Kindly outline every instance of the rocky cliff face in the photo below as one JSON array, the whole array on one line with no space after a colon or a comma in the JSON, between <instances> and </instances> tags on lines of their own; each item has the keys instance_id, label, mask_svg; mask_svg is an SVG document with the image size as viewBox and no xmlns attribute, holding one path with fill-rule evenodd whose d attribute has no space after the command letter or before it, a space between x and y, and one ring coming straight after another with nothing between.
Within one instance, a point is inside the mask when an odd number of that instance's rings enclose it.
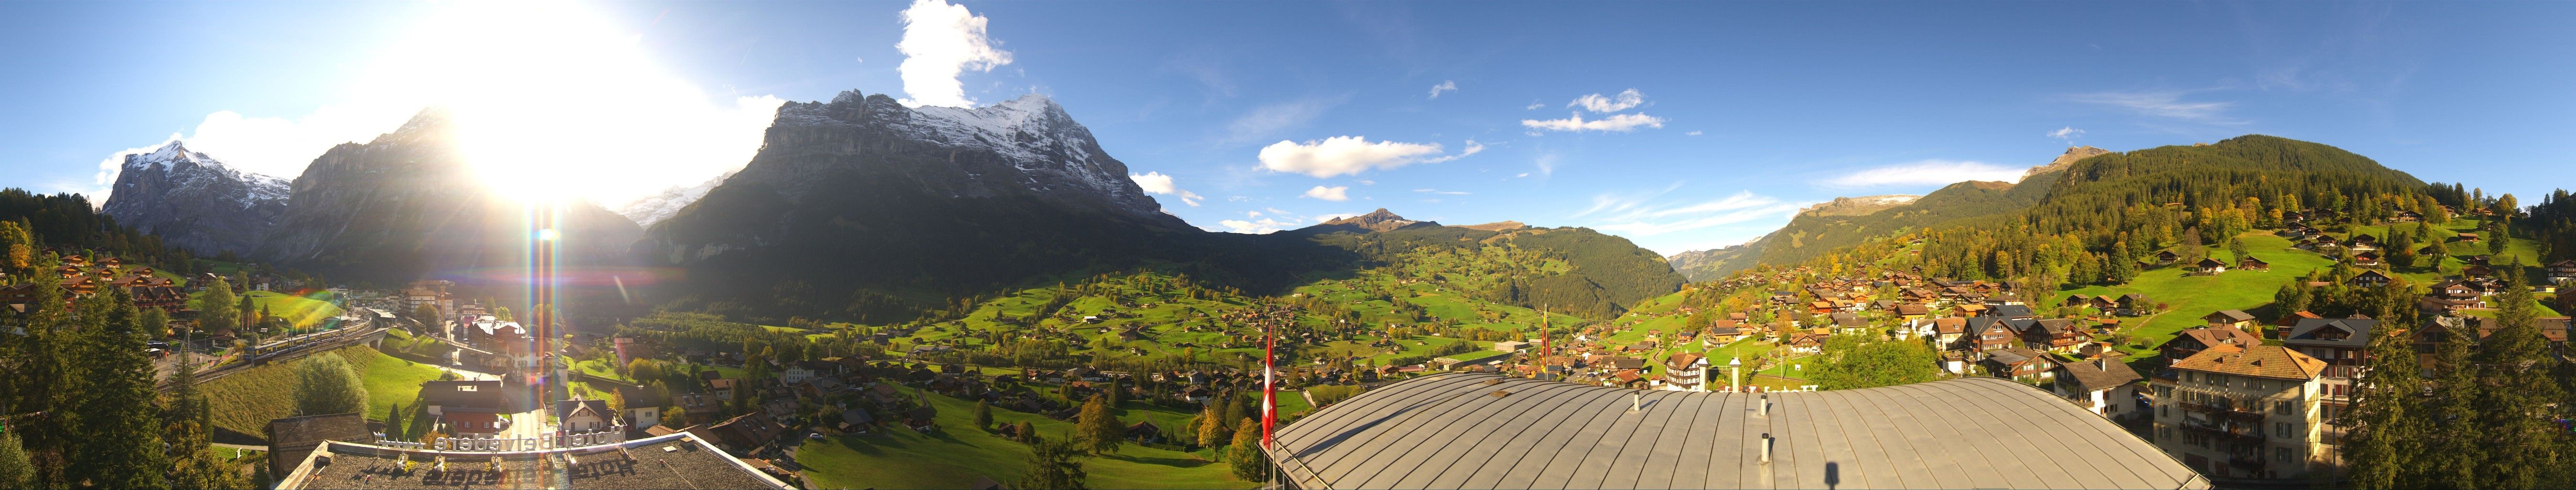
<instances>
[{"instance_id":1,"label":"rocky cliff face","mask_svg":"<svg viewBox=\"0 0 2576 490\"><path fill-rule=\"evenodd\" d=\"M249 253L286 210L289 194L288 182L275 177L239 171L203 153L191 151L175 140L150 153L128 154L102 212L143 233L155 234L168 243L207 255L225 251Z\"/></svg>"},{"instance_id":2,"label":"rocky cliff face","mask_svg":"<svg viewBox=\"0 0 2576 490\"><path fill-rule=\"evenodd\" d=\"M1910 203L1923 196L1905 194L1855 197L1838 197L1830 201L1816 204L1800 210L1800 215L1829 216L1853 216L1870 214L1877 211Z\"/></svg>"},{"instance_id":3,"label":"rocky cliff face","mask_svg":"<svg viewBox=\"0 0 2576 490\"><path fill-rule=\"evenodd\" d=\"M445 115L434 109L422 112L397 130L364 144L342 143L318 157L292 184L288 208L257 249L257 257L320 273L331 279L389 285L422 278L451 278L523 266L531 230L520 198L497 195L461 158ZM640 230L631 222L590 202L568 204L556 228L562 238L559 265L578 267L624 262Z\"/></svg>"},{"instance_id":4,"label":"rocky cliff face","mask_svg":"<svg viewBox=\"0 0 2576 490\"><path fill-rule=\"evenodd\" d=\"M1379 208L1370 213L1325 221L1309 228L1331 229L1337 231L1369 232L1367 231L1383 232L1417 225L1440 226L1435 222L1408 220L1383 208Z\"/></svg>"},{"instance_id":5,"label":"rocky cliff face","mask_svg":"<svg viewBox=\"0 0 2576 490\"><path fill-rule=\"evenodd\" d=\"M2077 161L2090 157L2111 153L2109 150L2088 146L2075 146L2068 149L2049 163L2029 169L2024 175L2024 179L2044 173L2061 171L2067 168Z\"/></svg>"}]
</instances>

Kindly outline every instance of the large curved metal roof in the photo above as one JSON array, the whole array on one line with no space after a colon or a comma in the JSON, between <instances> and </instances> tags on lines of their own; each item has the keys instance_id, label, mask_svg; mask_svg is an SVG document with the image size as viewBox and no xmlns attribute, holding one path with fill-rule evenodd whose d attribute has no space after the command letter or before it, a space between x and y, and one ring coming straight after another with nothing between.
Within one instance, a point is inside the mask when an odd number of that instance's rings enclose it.
<instances>
[{"instance_id":1,"label":"large curved metal roof","mask_svg":"<svg viewBox=\"0 0 2576 490\"><path fill-rule=\"evenodd\" d=\"M2004 379L1972 378L1857 390L1770 393L1768 415L1761 410L1762 394L1642 390L1452 372L1388 384L1323 409L1280 430L1270 454L1285 476L1306 489L1410 488L2208 488L2209 482L2161 451L2106 420L2043 391ZM1766 433L1772 437L1772 461L1764 464L1759 453Z\"/></svg>"}]
</instances>

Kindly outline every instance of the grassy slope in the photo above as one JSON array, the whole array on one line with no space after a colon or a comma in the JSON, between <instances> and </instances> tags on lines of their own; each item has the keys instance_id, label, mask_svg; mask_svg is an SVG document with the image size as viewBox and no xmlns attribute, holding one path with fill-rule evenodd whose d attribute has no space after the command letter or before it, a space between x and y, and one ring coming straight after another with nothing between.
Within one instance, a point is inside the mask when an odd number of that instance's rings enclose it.
<instances>
[{"instance_id":1,"label":"grassy slope","mask_svg":"<svg viewBox=\"0 0 2576 490\"><path fill-rule=\"evenodd\" d=\"M2185 328L2204 324L2200 318L2214 311L2230 309L2251 310L2268 304L2282 285L2315 269L2331 268L2334 259L2308 251L2291 248L2288 240L2267 233L2240 235L2250 252L2272 264L2269 271L2231 271L2214 276L2185 275L2183 268L2168 266L2144 271L2130 283L2117 286L2092 286L2063 290L2055 296L2060 299L2070 294L2111 294L2142 293L2156 301L2169 303L2172 309L2141 322L2131 319L2127 332L2149 343L2146 349L2123 344L2120 348L2141 358L2153 354L2166 341ZM2445 272L2455 273L2465 264L2456 257L2445 260L2439 270L2409 267L2395 269L2396 275L2418 283L2438 282ZM2528 264L2536 254L2529 240L2513 239L2500 259L2518 256ZM2475 231L2475 220L2456 220L2442 228L2456 231ZM2385 237L2389 226L2356 226L2353 231ZM2226 251L2213 247L2211 255L2233 262ZM2471 252L2472 245L2453 243L2455 252ZM2399 232L2412 232L2415 224L2396 224ZM2476 254L2485 254L2483 243L2474 245ZM2557 314L2544 305L2540 310L2543 315ZM2473 309L2466 314L2477 315L2488 312Z\"/></svg>"},{"instance_id":2,"label":"grassy slope","mask_svg":"<svg viewBox=\"0 0 2576 490\"><path fill-rule=\"evenodd\" d=\"M941 431L930 435L900 429L884 435L846 436L804 443L797 456L818 486L828 488L965 488L981 476L1007 483L1020 477L1029 453L1025 445L983 432L972 424L972 403L931 393ZM1229 465L1207 461L1187 453L1129 445L1112 455L1081 460L1091 488L1252 488L1254 484L1233 479ZM1044 437L1062 438L1072 430L1072 424L1018 411L994 409L996 423L1031 422Z\"/></svg>"},{"instance_id":3,"label":"grassy slope","mask_svg":"<svg viewBox=\"0 0 2576 490\"><path fill-rule=\"evenodd\" d=\"M272 419L292 416L295 408L293 369L300 361L255 367L205 384L201 387L211 402L216 426L220 428L256 437L264 437L266 423ZM410 405L417 397L420 382L436 379L440 372L434 368L387 356L365 346L354 346L334 351L348 360L364 379L370 401L368 418L381 419L390 406L398 402Z\"/></svg>"}]
</instances>

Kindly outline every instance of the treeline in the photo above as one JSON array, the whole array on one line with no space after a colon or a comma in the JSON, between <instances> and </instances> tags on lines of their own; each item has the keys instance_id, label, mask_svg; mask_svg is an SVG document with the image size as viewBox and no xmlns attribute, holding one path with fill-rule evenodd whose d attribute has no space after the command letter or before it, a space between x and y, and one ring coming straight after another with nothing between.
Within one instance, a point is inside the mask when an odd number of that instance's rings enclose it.
<instances>
[{"instance_id":1,"label":"treeline","mask_svg":"<svg viewBox=\"0 0 2576 490\"><path fill-rule=\"evenodd\" d=\"M171 380L178 389L166 397L155 390L155 366L145 354L145 342L164 327L155 316L142 314L125 291L114 287L65 305L56 274L33 274L35 296L22 320L24 335L0 335L0 367L12 375L0 378L0 457L0 488L248 488L252 485L209 449L212 426L210 405L194 386L194 362L180 362ZM40 268L57 265L50 254L38 258Z\"/></svg>"},{"instance_id":2,"label":"treeline","mask_svg":"<svg viewBox=\"0 0 2576 490\"><path fill-rule=\"evenodd\" d=\"M2425 333L2439 343L2429 368L2420 363L2409 329L2379 328L2372 339L2366 374L2357 381L2351 409L2346 414L2347 437L2343 446L2352 487L2366 489L2413 488L2563 488L2576 486L2576 434L2560 424L2576 414L2576 370L2557 356L2539 327L2532 291L2518 271L2499 271L2506 283L2499 295L2495 330L2480 337L2475 326Z\"/></svg>"},{"instance_id":3,"label":"treeline","mask_svg":"<svg viewBox=\"0 0 2576 490\"><path fill-rule=\"evenodd\" d=\"M39 194L16 188L0 189L0 221L10 221L25 231L25 237L0 246L27 244L32 249L24 253L10 251L8 255L17 261L31 260L34 252L51 246L66 255L94 251L107 253L129 263L158 264L184 272L192 272L195 256L186 250L164 244L159 237L142 233L116 223L113 218L95 211L87 197L76 194Z\"/></svg>"}]
</instances>

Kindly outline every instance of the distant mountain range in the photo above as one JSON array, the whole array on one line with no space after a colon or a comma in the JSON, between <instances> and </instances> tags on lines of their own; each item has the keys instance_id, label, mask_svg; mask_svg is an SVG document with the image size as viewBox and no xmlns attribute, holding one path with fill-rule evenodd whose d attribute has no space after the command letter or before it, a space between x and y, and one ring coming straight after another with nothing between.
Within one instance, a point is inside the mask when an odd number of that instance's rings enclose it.
<instances>
[{"instance_id":1,"label":"distant mountain range","mask_svg":"<svg viewBox=\"0 0 2576 490\"><path fill-rule=\"evenodd\" d=\"M1168 213L1055 101L1035 94L979 108L905 107L886 95L848 91L830 101L783 104L756 155L739 170L695 186L675 187L610 212L590 202L572 203L558 227L569 266L598 269L648 265L662 271L615 276L640 302L746 318L782 320L787 316L885 322L950 307L958 299L1100 273L1151 269L1258 294L1276 294L1323 277L1430 258L1429 251L1515 244L1527 263L1486 264L1523 272L1482 278L1476 294L1491 300L1596 316L1616 315L1633 302L1678 290L1684 279L1659 257L1617 237L1578 228L1533 228L1511 221L1460 227L1407 219L1385 209L1286 232L1258 235L1205 232ZM230 251L341 281L388 286L419 278L471 279L508 271L524 261L526 225L517 202L494 194L459 159L448 119L431 109L370 142L338 145L316 159L293 183L233 171L176 145L131 158L108 208L122 221L148 226L206 252Z\"/></svg>"}]
</instances>

